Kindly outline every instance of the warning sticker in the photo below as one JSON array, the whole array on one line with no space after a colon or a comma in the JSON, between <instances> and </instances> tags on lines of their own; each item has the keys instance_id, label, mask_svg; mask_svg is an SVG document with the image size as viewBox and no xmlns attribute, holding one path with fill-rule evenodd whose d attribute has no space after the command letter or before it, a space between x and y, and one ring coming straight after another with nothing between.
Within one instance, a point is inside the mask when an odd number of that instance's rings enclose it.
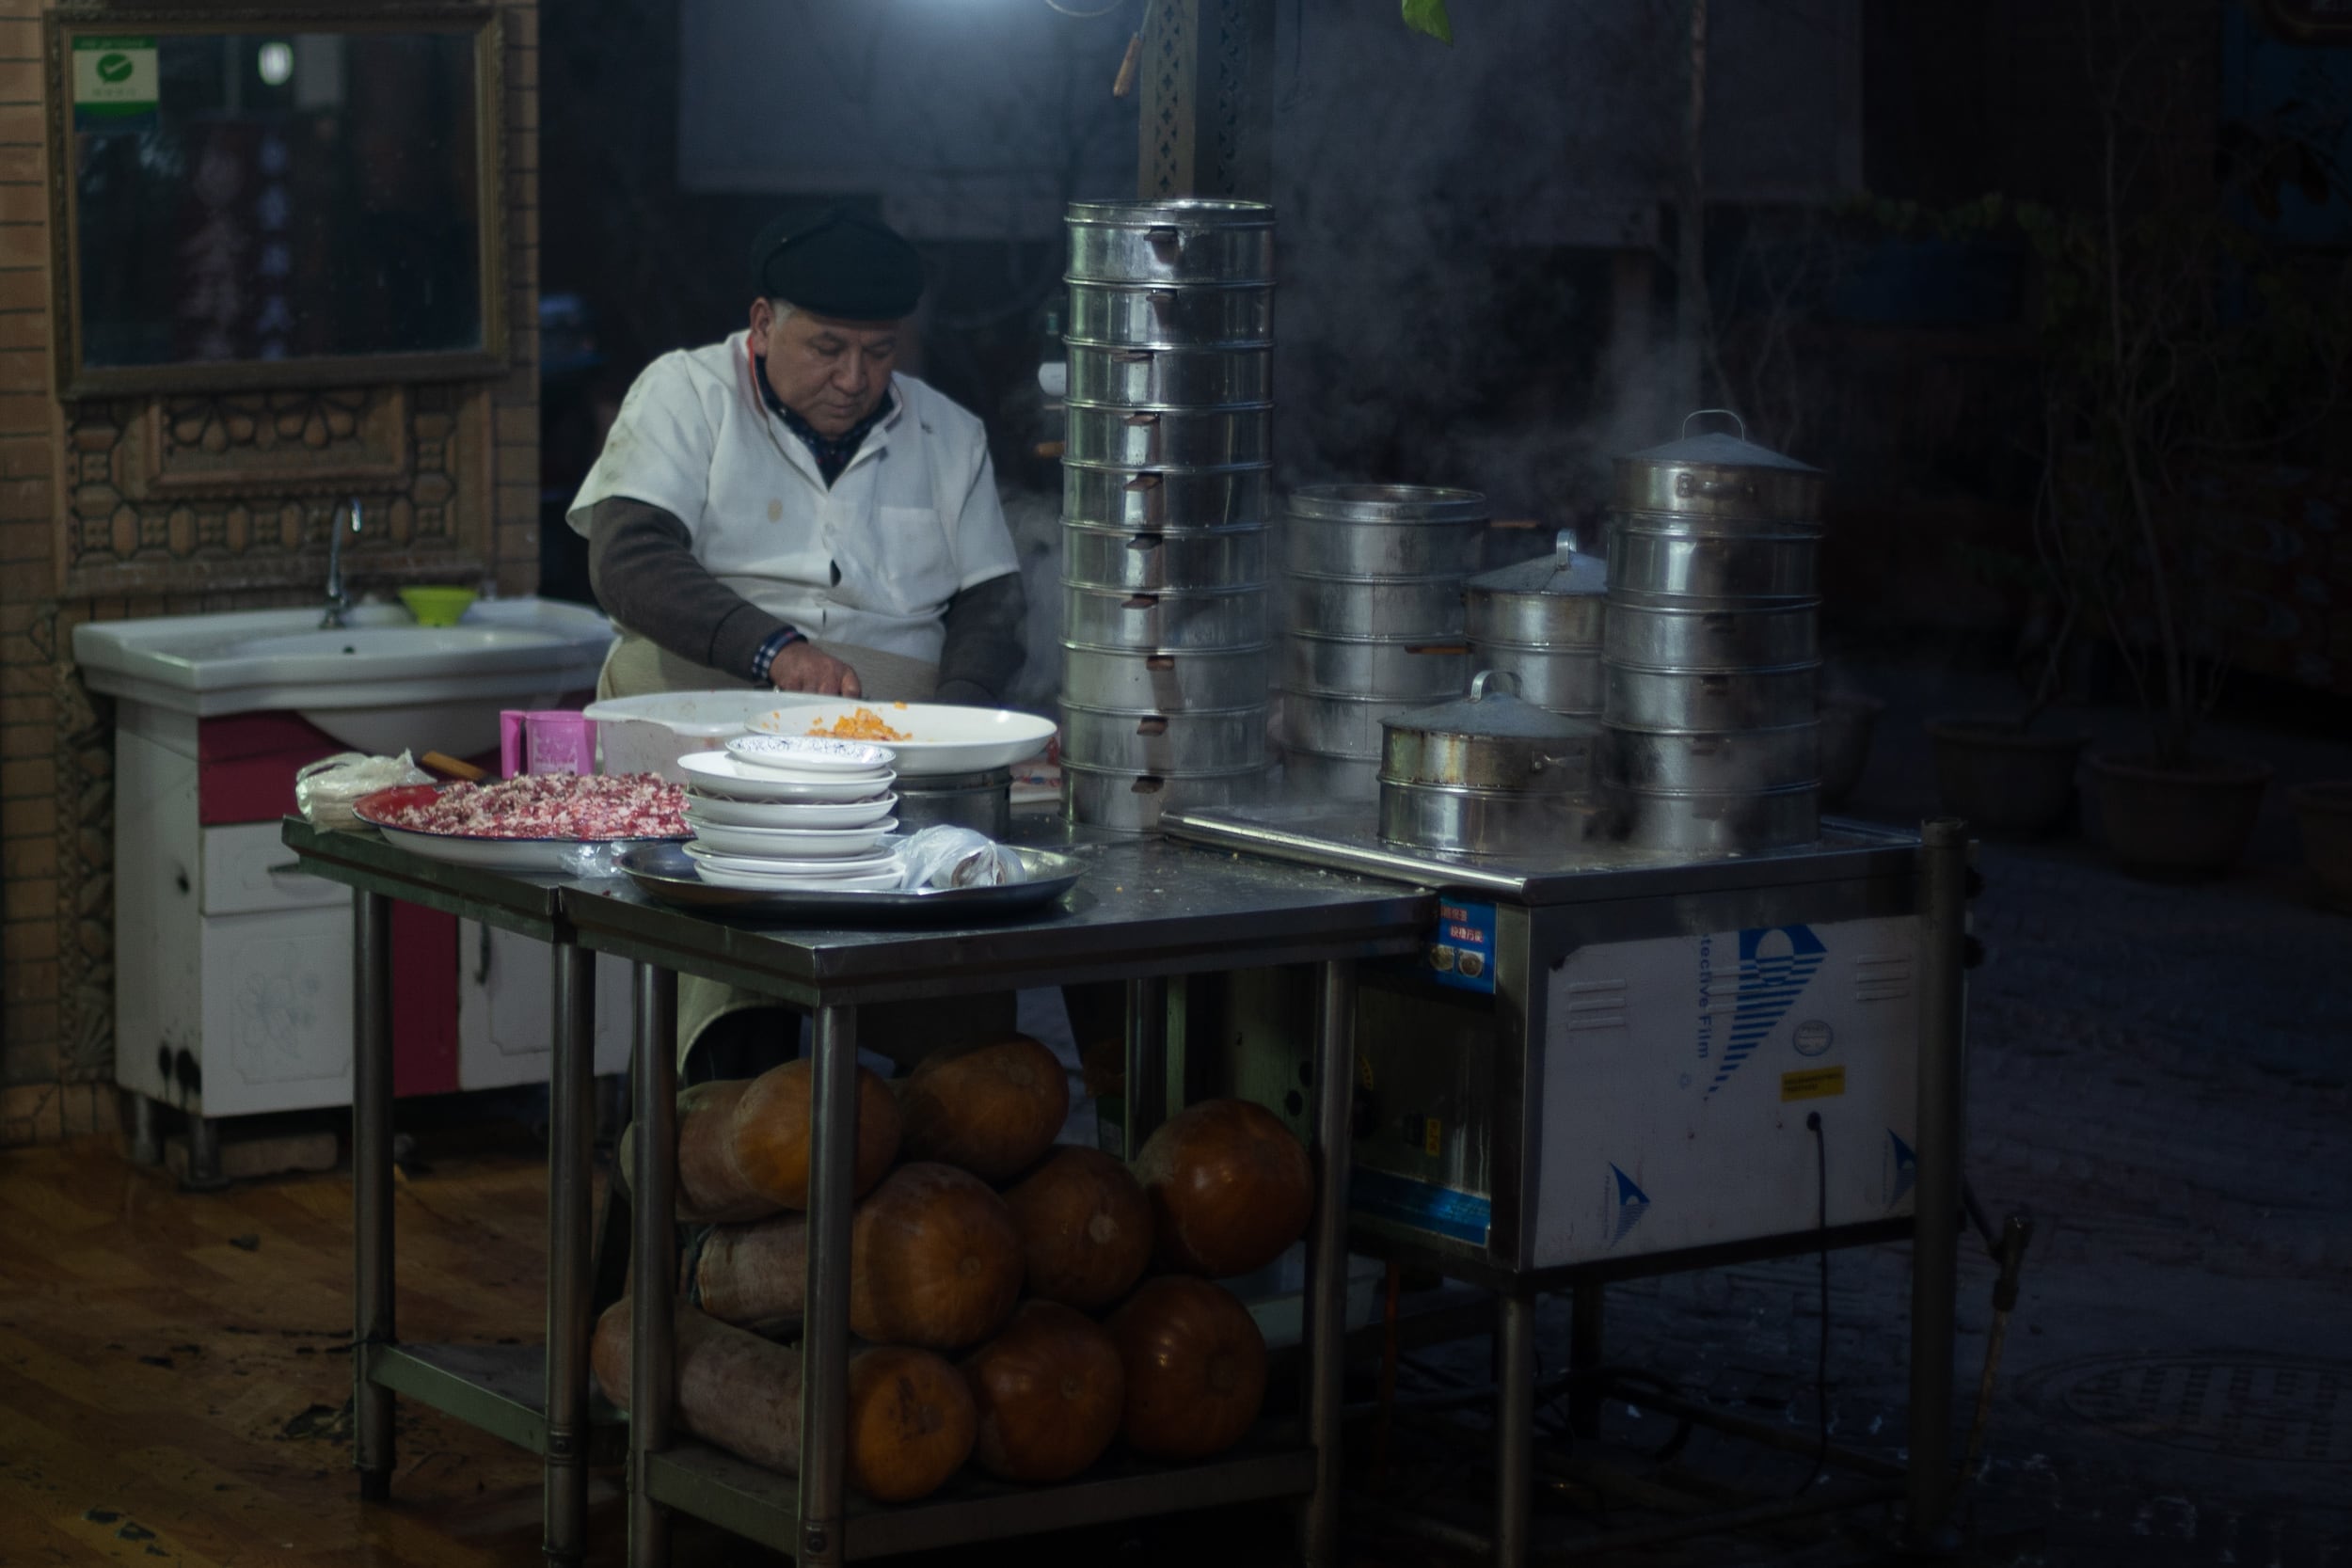
<instances>
[{"instance_id":1,"label":"warning sticker","mask_svg":"<svg viewBox=\"0 0 2352 1568\"><path fill-rule=\"evenodd\" d=\"M1784 1072L1781 1076L1781 1101L1785 1102L1842 1096L1846 1090L1846 1070L1843 1065Z\"/></svg>"}]
</instances>

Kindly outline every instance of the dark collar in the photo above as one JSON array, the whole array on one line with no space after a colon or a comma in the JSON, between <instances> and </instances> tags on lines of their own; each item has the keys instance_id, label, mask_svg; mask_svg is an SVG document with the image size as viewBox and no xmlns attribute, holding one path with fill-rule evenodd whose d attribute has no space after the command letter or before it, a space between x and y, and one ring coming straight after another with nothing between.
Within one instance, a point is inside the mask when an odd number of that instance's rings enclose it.
<instances>
[{"instance_id":1,"label":"dark collar","mask_svg":"<svg viewBox=\"0 0 2352 1568\"><path fill-rule=\"evenodd\" d=\"M886 389L884 397L872 413L837 437L822 435L779 398L766 375L764 356L754 355L755 375L763 402L811 451L828 486L836 480L858 451L868 434L895 411L898 401L894 388Z\"/></svg>"}]
</instances>

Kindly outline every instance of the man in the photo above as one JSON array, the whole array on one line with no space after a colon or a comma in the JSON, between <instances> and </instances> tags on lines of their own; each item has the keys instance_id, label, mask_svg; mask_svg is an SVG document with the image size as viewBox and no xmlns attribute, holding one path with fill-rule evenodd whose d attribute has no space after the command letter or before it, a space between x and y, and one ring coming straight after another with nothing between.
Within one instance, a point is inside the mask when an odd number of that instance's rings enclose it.
<instances>
[{"instance_id":1,"label":"man","mask_svg":"<svg viewBox=\"0 0 2352 1568\"><path fill-rule=\"evenodd\" d=\"M889 700L995 704L1023 661L1024 591L979 420L895 366L924 282L919 256L902 237L874 219L839 208L801 229L772 223L754 246L749 329L710 347L664 355L637 377L567 518L589 541L592 585L623 635L605 663L599 697L758 685L784 690Z\"/></svg>"},{"instance_id":2,"label":"man","mask_svg":"<svg viewBox=\"0 0 2352 1568\"><path fill-rule=\"evenodd\" d=\"M589 539L591 584L621 633L599 677L599 698L750 686L877 700L995 705L1024 660L1022 582L979 420L895 366L924 282L919 255L880 221L838 208L803 228L772 223L753 246L749 329L710 347L661 356L632 385L566 519ZM788 1052L789 1014L755 994L685 976L679 990L678 1046L690 1078L748 1076ZM1010 998L964 1021L1010 1024Z\"/></svg>"}]
</instances>

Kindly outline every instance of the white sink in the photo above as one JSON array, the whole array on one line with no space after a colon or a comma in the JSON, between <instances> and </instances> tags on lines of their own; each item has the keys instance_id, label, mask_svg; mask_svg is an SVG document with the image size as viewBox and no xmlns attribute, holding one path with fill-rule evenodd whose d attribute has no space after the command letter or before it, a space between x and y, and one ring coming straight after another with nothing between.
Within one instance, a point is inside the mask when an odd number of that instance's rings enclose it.
<instances>
[{"instance_id":1,"label":"white sink","mask_svg":"<svg viewBox=\"0 0 2352 1568\"><path fill-rule=\"evenodd\" d=\"M565 695L592 690L613 634L607 619L589 607L534 598L477 601L457 626L421 627L398 605L362 606L352 610L343 628L320 628L320 610L308 608L86 624L75 628L73 653L90 689L168 711L206 717L261 710L292 710L348 747L382 754L436 749L464 757L496 747L501 709L548 706Z\"/></svg>"}]
</instances>

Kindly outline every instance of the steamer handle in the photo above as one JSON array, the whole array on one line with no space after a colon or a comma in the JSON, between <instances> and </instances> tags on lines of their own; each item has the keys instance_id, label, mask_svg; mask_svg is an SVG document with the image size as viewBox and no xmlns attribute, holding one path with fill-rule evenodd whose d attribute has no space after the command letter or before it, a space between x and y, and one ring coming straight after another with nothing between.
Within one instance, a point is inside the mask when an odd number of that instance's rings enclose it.
<instances>
[{"instance_id":1,"label":"steamer handle","mask_svg":"<svg viewBox=\"0 0 2352 1568\"><path fill-rule=\"evenodd\" d=\"M1407 644L1405 651L1408 655L1454 655L1467 656L1471 651L1467 643L1443 643L1439 644Z\"/></svg>"},{"instance_id":2,"label":"steamer handle","mask_svg":"<svg viewBox=\"0 0 2352 1568\"><path fill-rule=\"evenodd\" d=\"M1681 426L1681 436L1689 436L1691 421L1710 415L1721 415L1732 420L1738 428L1738 436L1742 440L1746 439L1744 421L1735 411L1725 408L1708 408L1692 411L1686 415Z\"/></svg>"}]
</instances>

